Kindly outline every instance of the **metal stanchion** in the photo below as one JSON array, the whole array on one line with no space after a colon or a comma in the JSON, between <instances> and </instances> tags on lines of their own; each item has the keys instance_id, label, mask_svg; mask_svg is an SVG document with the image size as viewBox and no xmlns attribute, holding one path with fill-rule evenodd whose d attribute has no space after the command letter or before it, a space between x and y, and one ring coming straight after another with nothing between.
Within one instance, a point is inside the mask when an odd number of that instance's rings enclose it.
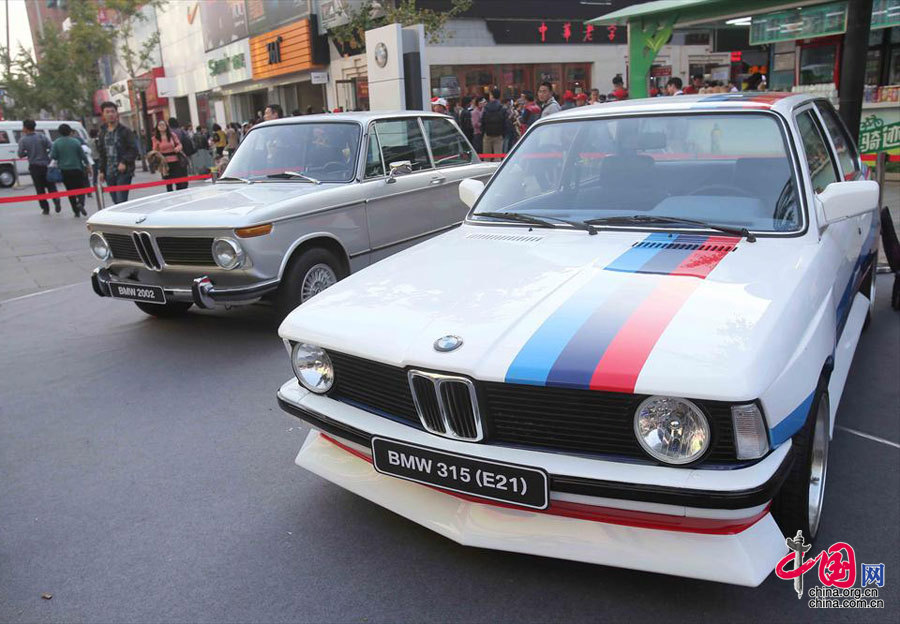
<instances>
[{"instance_id":1,"label":"metal stanchion","mask_svg":"<svg viewBox=\"0 0 900 624\"><path fill-rule=\"evenodd\" d=\"M95 188L95 197L98 211L105 209L103 193L104 194L101 183L100 184L99 180Z\"/></svg>"}]
</instances>

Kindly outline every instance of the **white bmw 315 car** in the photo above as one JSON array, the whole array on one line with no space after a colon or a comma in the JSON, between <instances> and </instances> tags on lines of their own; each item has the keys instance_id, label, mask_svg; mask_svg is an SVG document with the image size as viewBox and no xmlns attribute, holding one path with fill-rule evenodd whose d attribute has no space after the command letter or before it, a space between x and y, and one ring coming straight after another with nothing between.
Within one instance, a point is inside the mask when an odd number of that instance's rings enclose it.
<instances>
[{"instance_id":1,"label":"white bmw 315 car","mask_svg":"<svg viewBox=\"0 0 900 624\"><path fill-rule=\"evenodd\" d=\"M282 408L313 425L295 463L355 493L463 544L746 585L760 585L786 551L785 534L815 538L822 512L829 442L851 360L874 298L878 184L867 179L852 139L828 102L801 95L744 93L629 101L574 110L544 119L531 128L487 185L466 179L459 194L472 209L462 227L375 264L311 299L289 315L280 328L296 375L277 391Z\"/></svg>"}]
</instances>

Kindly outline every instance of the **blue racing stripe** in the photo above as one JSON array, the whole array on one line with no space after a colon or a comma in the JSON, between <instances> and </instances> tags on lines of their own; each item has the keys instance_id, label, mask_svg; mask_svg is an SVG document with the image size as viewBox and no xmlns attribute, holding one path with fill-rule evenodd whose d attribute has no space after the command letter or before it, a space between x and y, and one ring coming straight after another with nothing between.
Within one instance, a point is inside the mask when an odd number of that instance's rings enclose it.
<instances>
[{"instance_id":1,"label":"blue racing stripe","mask_svg":"<svg viewBox=\"0 0 900 624\"><path fill-rule=\"evenodd\" d=\"M663 245L674 240L669 234L659 232L651 234L621 255L604 268L607 270L626 272L636 272L659 252L662 251Z\"/></svg>"},{"instance_id":2,"label":"blue racing stripe","mask_svg":"<svg viewBox=\"0 0 900 624\"><path fill-rule=\"evenodd\" d=\"M581 326L556 359L546 379L546 385L560 387L586 389L590 388L590 382L597 365L611 342L634 311L641 304L657 285L657 279L646 278L626 283L615 292L615 296L607 299Z\"/></svg>"},{"instance_id":3,"label":"blue racing stripe","mask_svg":"<svg viewBox=\"0 0 900 624\"><path fill-rule=\"evenodd\" d=\"M815 391L808 396L808 397L780 422L774 427L769 430L771 448L775 448L789 439L802 428L808 416L815 393Z\"/></svg>"},{"instance_id":4,"label":"blue racing stripe","mask_svg":"<svg viewBox=\"0 0 900 624\"><path fill-rule=\"evenodd\" d=\"M612 287L608 279L594 278L568 299L552 314L542 324L521 349L507 371L505 382L544 386L549 373L558 356L583 324L592 316L612 291Z\"/></svg>"}]
</instances>

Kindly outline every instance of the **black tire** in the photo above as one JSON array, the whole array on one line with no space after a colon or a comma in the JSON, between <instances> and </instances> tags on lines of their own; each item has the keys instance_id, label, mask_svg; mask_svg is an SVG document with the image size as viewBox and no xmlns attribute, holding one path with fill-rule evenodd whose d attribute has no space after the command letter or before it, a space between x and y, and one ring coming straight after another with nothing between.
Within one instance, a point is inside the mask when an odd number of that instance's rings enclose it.
<instances>
[{"instance_id":1,"label":"black tire","mask_svg":"<svg viewBox=\"0 0 900 624\"><path fill-rule=\"evenodd\" d=\"M793 538L799 529L809 543L813 542L821 525L822 505L827 474L827 459L830 433L829 420L829 403L827 388L818 390L812 404L805 425L792 439L792 449L794 460L791 470L772 504L772 514L783 534ZM818 519L811 525L810 518L811 478L814 447L823 443L816 441L816 423L822 416L819 411L824 409L824 422L819 425L825 429L817 433L824 434L824 456L825 462L821 479L822 497L819 501Z\"/></svg>"},{"instance_id":2,"label":"black tire","mask_svg":"<svg viewBox=\"0 0 900 624\"><path fill-rule=\"evenodd\" d=\"M137 307L146 314L160 318L171 318L184 315L194 304L190 302L183 302L171 301L164 304L156 304L141 302L134 302Z\"/></svg>"},{"instance_id":3,"label":"black tire","mask_svg":"<svg viewBox=\"0 0 900 624\"><path fill-rule=\"evenodd\" d=\"M292 258L283 274L276 299L276 305L279 313L282 318L286 316L299 305L327 287L346 276L346 272L338 258L329 250L319 247L313 247ZM325 266L333 275L334 281L317 291L310 294L308 288L305 295L303 290L304 280L311 279L310 272L314 269L319 269Z\"/></svg>"}]
</instances>

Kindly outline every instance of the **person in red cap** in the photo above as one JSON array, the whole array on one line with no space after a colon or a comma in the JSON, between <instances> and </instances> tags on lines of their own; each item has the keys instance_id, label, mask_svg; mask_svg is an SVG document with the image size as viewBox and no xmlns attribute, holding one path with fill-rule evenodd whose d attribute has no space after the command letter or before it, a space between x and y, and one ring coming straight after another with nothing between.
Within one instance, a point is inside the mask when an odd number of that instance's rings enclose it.
<instances>
[{"instance_id":1,"label":"person in red cap","mask_svg":"<svg viewBox=\"0 0 900 624\"><path fill-rule=\"evenodd\" d=\"M585 106L587 102L587 95L584 93L579 93L575 98L575 106L580 107Z\"/></svg>"},{"instance_id":2,"label":"person in red cap","mask_svg":"<svg viewBox=\"0 0 900 624\"><path fill-rule=\"evenodd\" d=\"M570 90L566 90L563 95L563 103L560 110L567 110L575 107L575 94Z\"/></svg>"},{"instance_id":3,"label":"person in red cap","mask_svg":"<svg viewBox=\"0 0 900 624\"><path fill-rule=\"evenodd\" d=\"M438 113L444 114L448 114L447 102L444 98L438 97L434 97L431 101L432 111Z\"/></svg>"}]
</instances>

